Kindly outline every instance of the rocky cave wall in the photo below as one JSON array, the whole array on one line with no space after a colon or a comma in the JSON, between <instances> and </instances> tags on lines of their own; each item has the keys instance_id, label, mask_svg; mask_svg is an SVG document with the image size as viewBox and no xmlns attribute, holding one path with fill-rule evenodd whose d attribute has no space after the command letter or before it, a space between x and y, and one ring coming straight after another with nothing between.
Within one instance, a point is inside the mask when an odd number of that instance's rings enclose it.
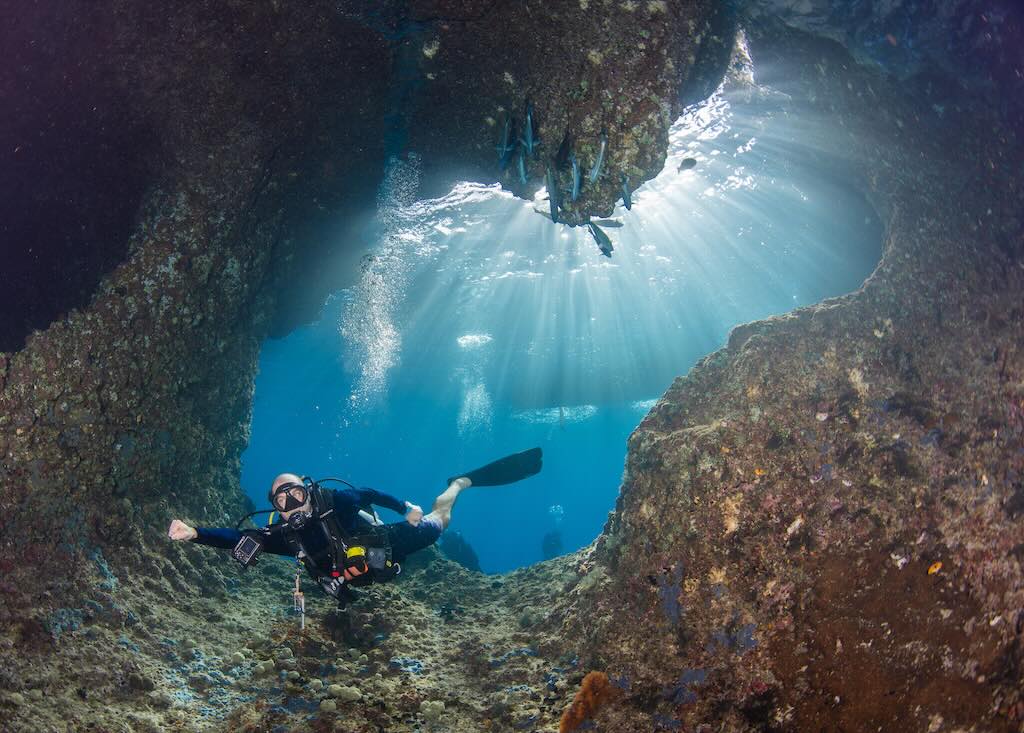
<instances>
[{"instance_id":1,"label":"rocky cave wall","mask_svg":"<svg viewBox=\"0 0 1024 733\"><path fill-rule=\"evenodd\" d=\"M97 98L119 100L105 108L95 124L121 131L145 130L145 144L122 155L144 160L139 210L121 261L83 304L30 336L24 349L2 356L4 506L3 533L44 576L63 580L87 544L129 545L177 511L201 521L223 521L242 507L236 468L244 445L257 343L317 309L326 289L320 262L339 248L316 225L331 217L370 210L384 166L384 135L390 125L404 126L430 177L462 160L482 170L495 134L487 120L501 105L479 85L497 87L508 66L522 86L499 95L504 102L537 92L538 132L546 137L544 156L552 156L554 102L540 94L545 78L563 110L600 107L598 90L609 88L603 70L588 93L567 98L568 73L551 74L565 59L545 54L557 47L567 56L583 36L600 42L617 74L618 115L635 108L645 140L630 147L652 176L663 160L665 135L699 44L691 35L703 22L700 7L588 8L586 3L551 9L481 3L478 11L430 3L382 5L377 15L351 5L189 4L167 17L161 9L128 2L100 7L82 3L52 13L38 12L10 33L20 61L42 40L40 76L71 56L81 75L40 86L30 66L3 78L8 97L25 98L14 133L28 140L19 152L25 170L53 168L76 128L62 122L49 106L65 89L96 88ZM401 54L389 45L396 37L414 43L418 64L438 66L421 77L434 85L414 96L408 109L389 110L389 75ZM625 119L611 132L608 177L619 159ZM12 594L24 604L34 587L15 581L22 563L10 565ZM38 141L24 132L49 114L54 132ZM96 207L125 194L122 186L104 190L102 173ZM594 59L579 58L581 86L602 65ZM656 29L649 46L636 42L644 24ZM95 173L87 168L66 170L66 178ZM600 206L608 207L615 187L608 186ZM101 268L110 255L97 255L90 264ZM489 48L474 64L466 56Z\"/></svg>"},{"instance_id":2,"label":"rocky cave wall","mask_svg":"<svg viewBox=\"0 0 1024 733\"><path fill-rule=\"evenodd\" d=\"M562 638L577 639L588 669L602 669L619 681L617 701L594 715L600 728L619 731L684 730L1020 730L1024 720L1021 696L1024 652L1024 442L1024 361L1021 296L1024 289L1019 126L995 116L974 119L979 107L968 99L919 97L853 64L837 46L777 28L750 35L758 68L782 67L786 86L802 91L792 113L834 115L836 132L848 145L868 192L887 220L883 259L860 291L734 330L725 346L675 382L630 438L624 482L615 511L592 552L577 568L584 578L565 598Z\"/></svg>"},{"instance_id":3,"label":"rocky cave wall","mask_svg":"<svg viewBox=\"0 0 1024 733\"><path fill-rule=\"evenodd\" d=\"M544 185L549 167L563 189L572 187L568 153L575 152L585 177L598 156L602 132L608 139L601 176L594 184L585 179L578 201L565 200L561 219L571 224L586 223L593 215L610 215L622 189L621 176L627 176L631 190L660 172L665 161L668 129L696 88L714 88L720 81L731 50L736 19L722 19L715 3L618 2L586 1L554 3L451 3L459 12L436 7L444 3L413 3L407 23L415 24L434 19L413 36L422 86L407 109L409 146L423 155L423 195L441 195L459 180L500 181L505 188L529 200ZM512 140L526 138L526 107L531 104L536 150L525 152L522 142L502 170L497 149L509 120Z\"/></svg>"},{"instance_id":4,"label":"rocky cave wall","mask_svg":"<svg viewBox=\"0 0 1024 733\"><path fill-rule=\"evenodd\" d=\"M28 636L46 638L46 611L25 615L41 596L52 607L81 594L105 559L146 569L156 533L173 514L220 523L240 513L245 501L238 485L239 459L246 442L257 348L274 324L276 304L307 298L303 248L325 250L299 238L309 212L330 206L349 212L371 206L383 156L379 139L390 58L380 35L313 6L288 11L270 4L187 5L172 14L138 3L87 4L36 17L16 39L26 47L52 43L54 59L72 50L85 78L97 84L97 99L118 98L124 106L104 110L103 123L117 130L147 129L152 142L125 155L152 157L122 261L106 274L87 302L29 336L24 349L0 355L0 476L3 486L3 614ZM53 156L68 146L26 137L27 169L60 167ZM53 102L14 74L4 91L29 95L20 111L27 116ZM94 196L101 203L125 193L115 186ZM53 135L74 133L53 115ZM11 242L16 257L33 245ZM355 181L346 165L369 171ZM347 149L337 145L338 139L363 141ZM93 171L70 168L64 174L90 176Z\"/></svg>"},{"instance_id":5,"label":"rocky cave wall","mask_svg":"<svg viewBox=\"0 0 1024 733\"><path fill-rule=\"evenodd\" d=\"M883 261L862 291L733 332L728 346L677 381L631 439L621 500L595 548L489 586L440 561L408 581L451 583L485 608L455 618L467 645L530 605L508 637L542 639L532 656L513 654L501 673L503 682L533 684L543 664L563 671L543 703L470 705L454 719L500 730L526 725L550 730L587 668L614 675L617 700L591 712L601 727L618 730L725 724L737 729L806 728L828 722L968 726L1010 730L1020 719L1021 536L1020 147L1012 125L972 106L985 99L942 87L931 100L857 66L842 48L759 21L751 30L756 58L785 67L813 113L831 115L860 158L865 188L889 222ZM140 131L140 154L153 156L123 259L82 305L0 358L0 450L4 683L8 691L46 689L57 700L81 698L89 716L113 726L121 709L161 709L137 659L161 666L153 607L184 626L204 617L228 639L254 630L216 610L237 580L198 548L164 544L158 535L172 515L218 524L242 509L237 466L244 445L258 342L300 317L280 303L317 295L294 284L323 252L299 224L311 214L367 207L382 169L388 81L404 43L418 70L403 128L413 149L423 149L427 186L443 186L445 167L456 161L492 181L500 114L533 100L544 145L572 130L584 155L600 125L609 125L610 172L585 205L600 214L615 199L615 171L647 178L660 168L666 131L699 59L714 68L719 48L702 57L696 36L722 20L693 5L591 2L561 5L394 4L369 20L354 6L188 5L172 17L128 3L61 15L84 63L124 106L110 114L117 129ZM381 598L398 608L387 629L431 622L430 602L396 586ZM485 652L446 662L464 673L469 701L494 697ZM54 679L53 667L92 656L103 641L105 671ZM312 674L335 639L306 644L303 674ZM20 730L46 729L5 696ZM256 593L280 577L270 573L241 581ZM241 719L295 721L277 709ZM100 699L74 691L91 679ZM640 41L630 35L650 25L659 31ZM370 645L374 620L355 636Z\"/></svg>"}]
</instances>

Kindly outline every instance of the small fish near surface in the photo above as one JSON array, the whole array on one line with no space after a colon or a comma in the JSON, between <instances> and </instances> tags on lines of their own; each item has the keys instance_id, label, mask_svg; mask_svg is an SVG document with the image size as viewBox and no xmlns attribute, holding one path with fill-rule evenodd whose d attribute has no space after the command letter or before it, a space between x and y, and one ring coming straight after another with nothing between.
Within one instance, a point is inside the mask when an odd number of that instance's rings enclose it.
<instances>
[{"instance_id":1,"label":"small fish near surface","mask_svg":"<svg viewBox=\"0 0 1024 733\"><path fill-rule=\"evenodd\" d=\"M611 219L597 219L592 222L602 227L621 228L623 225L623 223L619 221Z\"/></svg>"},{"instance_id":2,"label":"small fish near surface","mask_svg":"<svg viewBox=\"0 0 1024 733\"><path fill-rule=\"evenodd\" d=\"M557 177L550 163L546 169L546 184L550 207L550 215L553 222L558 223L559 219L558 213L562 203L561 194L558 184Z\"/></svg>"},{"instance_id":3,"label":"small fish near surface","mask_svg":"<svg viewBox=\"0 0 1024 733\"><path fill-rule=\"evenodd\" d=\"M570 158L572 177L571 201L575 202L579 197L581 186L581 170L577 159L575 153L571 153Z\"/></svg>"},{"instance_id":4,"label":"small fish near surface","mask_svg":"<svg viewBox=\"0 0 1024 733\"><path fill-rule=\"evenodd\" d=\"M631 194L628 177L624 173L620 174L623 203L627 210L631 210L632 205Z\"/></svg>"},{"instance_id":5,"label":"small fish near surface","mask_svg":"<svg viewBox=\"0 0 1024 733\"><path fill-rule=\"evenodd\" d=\"M525 122L523 130L523 137L519 140L531 158L535 155L535 150L540 141L539 137L535 137L534 132L534 122L532 102L527 102L526 107L526 111Z\"/></svg>"},{"instance_id":6,"label":"small fish near surface","mask_svg":"<svg viewBox=\"0 0 1024 733\"><path fill-rule=\"evenodd\" d=\"M600 136L599 150L598 155L589 173L589 179L591 183L596 183L600 175L607 146L607 134L603 129Z\"/></svg>"},{"instance_id":7,"label":"small fish near surface","mask_svg":"<svg viewBox=\"0 0 1024 733\"><path fill-rule=\"evenodd\" d=\"M592 235L600 250L602 255L610 258L614 248L610 239L606 233L594 222L589 222L588 226Z\"/></svg>"},{"instance_id":8,"label":"small fish near surface","mask_svg":"<svg viewBox=\"0 0 1024 733\"><path fill-rule=\"evenodd\" d=\"M513 158L513 155L516 149L516 145L512 145L499 159L499 171L505 171L509 166Z\"/></svg>"},{"instance_id":9,"label":"small fish near surface","mask_svg":"<svg viewBox=\"0 0 1024 733\"><path fill-rule=\"evenodd\" d=\"M513 130L514 122L511 115L506 115L506 119L503 128L501 139L496 147L498 155L500 170L504 171L508 167L511 162L517 143L513 136Z\"/></svg>"},{"instance_id":10,"label":"small fish near surface","mask_svg":"<svg viewBox=\"0 0 1024 733\"><path fill-rule=\"evenodd\" d=\"M524 157L523 152L521 149L518 158L518 170L520 182L522 185L526 185L528 182L528 177L526 171Z\"/></svg>"},{"instance_id":11,"label":"small fish near surface","mask_svg":"<svg viewBox=\"0 0 1024 733\"><path fill-rule=\"evenodd\" d=\"M534 207L531 209L536 213L549 220L554 221L552 218L550 213ZM555 222L558 223L565 223L563 222Z\"/></svg>"},{"instance_id":12,"label":"small fish near surface","mask_svg":"<svg viewBox=\"0 0 1024 733\"><path fill-rule=\"evenodd\" d=\"M696 158L688 157L683 159L678 167L679 172L692 169L697 165Z\"/></svg>"}]
</instances>

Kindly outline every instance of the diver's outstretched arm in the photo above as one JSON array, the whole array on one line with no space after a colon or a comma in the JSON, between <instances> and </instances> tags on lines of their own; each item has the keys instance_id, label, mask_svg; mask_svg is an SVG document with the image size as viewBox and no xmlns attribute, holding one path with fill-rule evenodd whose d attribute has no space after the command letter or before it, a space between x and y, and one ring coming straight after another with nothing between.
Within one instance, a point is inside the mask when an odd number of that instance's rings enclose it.
<instances>
[{"instance_id":1,"label":"diver's outstretched arm","mask_svg":"<svg viewBox=\"0 0 1024 733\"><path fill-rule=\"evenodd\" d=\"M168 531L168 537L173 540L178 541L190 541L197 537L197 530L193 527L178 519L173 519L170 524Z\"/></svg>"},{"instance_id":2,"label":"diver's outstretched arm","mask_svg":"<svg viewBox=\"0 0 1024 733\"><path fill-rule=\"evenodd\" d=\"M241 538L243 533L233 528L221 527L193 527L176 519L171 522L168 532L168 537L173 540L180 541L189 541L222 549L233 549ZM292 550L279 534L272 534L262 539L263 551L273 554L288 556L294 555Z\"/></svg>"}]
</instances>

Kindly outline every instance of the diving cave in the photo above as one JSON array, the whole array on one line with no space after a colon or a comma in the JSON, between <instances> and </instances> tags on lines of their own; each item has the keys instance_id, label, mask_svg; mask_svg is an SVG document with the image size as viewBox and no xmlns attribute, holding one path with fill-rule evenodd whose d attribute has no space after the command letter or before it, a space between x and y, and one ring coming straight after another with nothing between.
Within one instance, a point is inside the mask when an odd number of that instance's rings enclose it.
<instances>
[{"instance_id":1,"label":"diving cave","mask_svg":"<svg viewBox=\"0 0 1024 733\"><path fill-rule=\"evenodd\" d=\"M586 0L500 4L485 0L179 3L173 10L129 0L99 5L75 0L59 7L19 6L0 33L3 330L0 357L0 722L9 731L572 731L1024 730L1024 390L1021 100L1024 96L1022 10L1010 1L877 4L751 0L741 3ZM372 587L344 612L310 593L306 627L270 610L290 601L294 564L268 559L247 573L206 549L166 538L171 518L225 526L254 507L241 486L260 347L314 320L328 297L369 266L359 239L396 150L417 155L421 197L444 195L459 180L494 184L531 201L550 176L542 160L523 160L525 184L496 170L494 145L503 110L531 103L540 140L553 147L570 133L589 157L607 139L606 175L557 212L570 227L613 214L623 176L639 185L664 169L672 122L713 93L731 67L741 32L756 63L769 66L806 111L821 116L855 165L855 186L878 214L883 232L879 264L855 291L734 327L723 345L673 380L631 433L616 504L597 539L582 549L500 575L483 575L428 549L407 564L399 581Z\"/></svg>"}]
</instances>

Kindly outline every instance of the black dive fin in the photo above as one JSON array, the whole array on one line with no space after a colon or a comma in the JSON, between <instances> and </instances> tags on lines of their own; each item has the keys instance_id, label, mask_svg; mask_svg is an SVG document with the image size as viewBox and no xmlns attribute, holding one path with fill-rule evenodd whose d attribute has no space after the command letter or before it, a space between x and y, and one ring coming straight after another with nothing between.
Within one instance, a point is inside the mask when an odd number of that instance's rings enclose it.
<instances>
[{"instance_id":1,"label":"black dive fin","mask_svg":"<svg viewBox=\"0 0 1024 733\"><path fill-rule=\"evenodd\" d=\"M448 485L459 477L468 477L474 486L493 486L509 484L527 478L536 474L542 469L542 449L538 447L529 450L507 456L484 466L467 472L457 474L447 480Z\"/></svg>"}]
</instances>

